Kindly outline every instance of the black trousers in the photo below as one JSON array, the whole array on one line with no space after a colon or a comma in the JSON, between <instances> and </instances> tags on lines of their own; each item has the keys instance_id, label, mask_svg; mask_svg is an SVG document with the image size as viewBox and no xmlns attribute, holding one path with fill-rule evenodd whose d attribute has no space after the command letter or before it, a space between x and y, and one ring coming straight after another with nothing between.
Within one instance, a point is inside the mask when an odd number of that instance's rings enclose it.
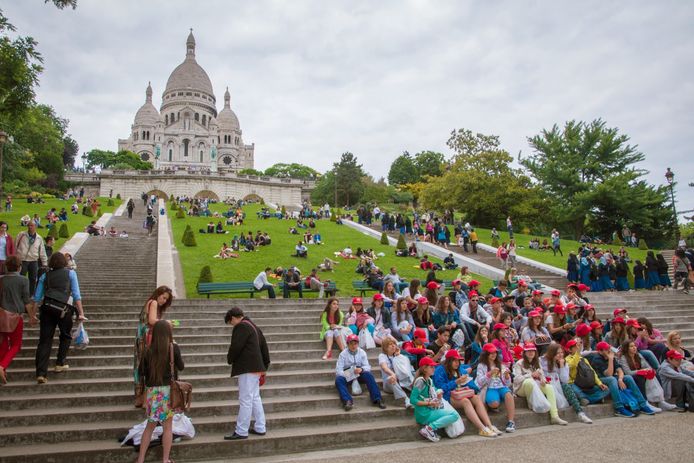
<instances>
[{"instance_id":1,"label":"black trousers","mask_svg":"<svg viewBox=\"0 0 694 463\"><path fill-rule=\"evenodd\" d=\"M21 269L21 275L28 276L30 287L30 295L33 296L37 285L38 279L39 261L23 261Z\"/></svg>"},{"instance_id":2,"label":"black trousers","mask_svg":"<svg viewBox=\"0 0 694 463\"><path fill-rule=\"evenodd\" d=\"M286 283L283 287L283 296L285 299L290 298L290 290L294 291L298 291L299 295L299 298L303 298L302 287L303 283L299 283L298 286L292 287L290 288Z\"/></svg>"},{"instance_id":3,"label":"black trousers","mask_svg":"<svg viewBox=\"0 0 694 463\"><path fill-rule=\"evenodd\" d=\"M133 209L129 209L129 208L127 209L128 213L128 218L131 219L132 219Z\"/></svg>"},{"instance_id":4,"label":"black trousers","mask_svg":"<svg viewBox=\"0 0 694 463\"><path fill-rule=\"evenodd\" d=\"M61 319L57 311L49 308L40 307L40 328L39 343L36 352L36 376L46 376L56 327L59 329L59 344L56 365L64 365L72 339L71 332L73 324L72 314L68 313Z\"/></svg>"},{"instance_id":5,"label":"black trousers","mask_svg":"<svg viewBox=\"0 0 694 463\"><path fill-rule=\"evenodd\" d=\"M688 404L688 409L690 412L694 412L694 384L679 380L672 380L671 385L671 398L668 402L683 406L685 402Z\"/></svg>"}]
</instances>

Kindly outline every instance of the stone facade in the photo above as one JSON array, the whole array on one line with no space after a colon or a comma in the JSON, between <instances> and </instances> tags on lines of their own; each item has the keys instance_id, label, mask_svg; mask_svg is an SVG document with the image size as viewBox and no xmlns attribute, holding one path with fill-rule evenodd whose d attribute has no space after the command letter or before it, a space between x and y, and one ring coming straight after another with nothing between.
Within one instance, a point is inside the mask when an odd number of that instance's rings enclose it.
<instances>
[{"instance_id":1,"label":"stone facade","mask_svg":"<svg viewBox=\"0 0 694 463\"><path fill-rule=\"evenodd\" d=\"M196 171L231 172L254 167L254 144L248 145L244 143L238 118L231 108L231 98L227 87L224 97L224 108L217 114L215 95L208 75L195 59L195 40L191 30L186 42L186 58L171 74L162 96L162 102L159 112L152 103L152 87L148 84L145 104L136 113L129 138L118 140L118 150L131 150L140 155L141 159L152 162L156 169Z\"/></svg>"}]
</instances>

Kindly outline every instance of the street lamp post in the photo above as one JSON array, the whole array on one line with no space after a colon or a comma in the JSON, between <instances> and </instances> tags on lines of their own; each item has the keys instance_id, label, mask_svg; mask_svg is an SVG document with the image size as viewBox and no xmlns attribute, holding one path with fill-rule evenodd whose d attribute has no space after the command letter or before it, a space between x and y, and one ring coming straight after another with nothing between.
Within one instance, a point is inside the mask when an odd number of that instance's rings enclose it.
<instances>
[{"instance_id":1,"label":"street lamp post","mask_svg":"<svg viewBox=\"0 0 694 463\"><path fill-rule=\"evenodd\" d=\"M665 176L670 188L672 206L675 223L675 237L676 243L679 239L679 228L677 218L676 208L675 204L673 183L675 175L674 172L672 172L670 167L668 167Z\"/></svg>"},{"instance_id":2,"label":"street lamp post","mask_svg":"<svg viewBox=\"0 0 694 463\"><path fill-rule=\"evenodd\" d=\"M2 186L3 166L3 162L4 146L7 141L8 137L7 133L3 132L5 131L0 130L0 199L2 196Z\"/></svg>"}]
</instances>

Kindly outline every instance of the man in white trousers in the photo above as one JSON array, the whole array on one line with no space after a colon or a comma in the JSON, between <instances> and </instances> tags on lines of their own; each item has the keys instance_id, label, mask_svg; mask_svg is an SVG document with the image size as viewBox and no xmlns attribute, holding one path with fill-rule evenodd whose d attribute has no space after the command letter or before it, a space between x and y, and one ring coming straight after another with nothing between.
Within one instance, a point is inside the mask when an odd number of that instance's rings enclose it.
<instances>
[{"instance_id":1,"label":"man in white trousers","mask_svg":"<svg viewBox=\"0 0 694 463\"><path fill-rule=\"evenodd\" d=\"M260 395L260 385L269 366L270 360L267 344L262 332L250 319L246 317L241 309L233 306L225 315L225 322L233 327L231 342L227 357L228 364L232 366L231 377L236 376L238 380L239 400L239 410L235 429L233 433L224 436L225 440L247 439L249 433L261 436L266 435L266 427L264 411ZM251 420L254 420L254 427L250 428Z\"/></svg>"}]
</instances>

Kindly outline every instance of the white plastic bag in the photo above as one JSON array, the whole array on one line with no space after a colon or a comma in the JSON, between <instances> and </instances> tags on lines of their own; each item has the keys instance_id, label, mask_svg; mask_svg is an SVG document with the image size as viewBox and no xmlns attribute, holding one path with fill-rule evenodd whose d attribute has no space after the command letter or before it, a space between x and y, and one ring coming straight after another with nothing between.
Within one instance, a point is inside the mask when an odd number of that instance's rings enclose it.
<instances>
[{"instance_id":1,"label":"white plastic bag","mask_svg":"<svg viewBox=\"0 0 694 463\"><path fill-rule=\"evenodd\" d=\"M464 345L465 339L465 335L462 329L458 329L460 330L456 330L451 338L452 341L456 347L461 347Z\"/></svg>"},{"instance_id":2,"label":"white plastic bag","mask_svg":"<svg viewBox=\"0 0 694 463\"><path fill-rule=\"evenodd\" d=\"M376 347L374 339L370 331L365 326L359 333L359 346L363 349L372 349Z\"/></svg>"},{"instance_id":3,"label":"white plastic bag","mask_svg":"<svg viewBox=\"0 0 694 463\"><path fill-rule=\"evenodd\" d=\"M393 357L392 362L393 370L397 378L400 385L405 388L411 388L414 380L414 375L412 366L408 358L400 354Z\"/></svg>"},{"instance_id":4,"label":"white plastic bag","mask_svg":"<svg viewBox=\"0 0 694 463\"><path fill-rule=\"evenodd\" d=\"M646 392L646 397L649 402L656 404L660 402L664 401L664 392L661 386L658 382L658 380L654 378L655 379L646 380L645 388Z\"/></svg>"},{"instance_id":5,"label":"white plastic bag","mask_svg":"<svg viewBox=\"0 0 694 463\"><path fill-rule=\"evenodd\" d=\"M465 430L464 422L463 421L459 414L455 409L449 402L442 398L444 410L453 411L458 415L458 419L453 423L445 427L445 432L449 438L455 438L463 434Z\"/></svg>"},{"instance_id":6,"label":"white plastic bag","mask_svg":"<svg viewBox=\"0 0 694 463\"><path fill-rule=\"evenodd\" d=\"M353 333L351 329L345 326L344 326L340 328L340 335L342 339L343 345L343 346L347 346L347 336L352 335Z\"/></svg>"},{"instance_id":7,"label":"white plastic bag","mask_svg":"<svg viewBox=\"0 0 694 463\"><path fill-rule=\"evenodd\" d=\"M356 379L352 381L351 386L352 394L353 396L357 396L362 394L362 390L359 382Z\"/></svg>"},{"instance_id":8,"label":"white plastic bag","mask_svg":"<svg viewBox=\"0 0 694 463\"><path fill-rule=\"evenodd\" d=\"M71 334L74 345L75 348L81 350L86 349L89 343L89 338L86 330L84 327L82 322L78 322L73 328Z\"/></svg>"},{"instance_id":9,"label":"white plastic bag","mask_svg":"<svg viewBox=\"0 0 694 463\"><path fill-rule=\"evenodd\" d=\"M529 407L533 412L540 414L549 412L550 408L550 404L549 402L541 390L537 382L534 380L531 395L527 399Z\"/></svg>"},{"instance_id":10,"label":"white plastic bag","mask_svg":"<svg viewBox=\"0 0 694 463\"><path fill-rule=\"evenodd\" d=\"M555 395L557 408L560 409L565 409L570 407L570 405L564 394L563 390L559 381L551 381L549 384L553 387Z\"/></svg>"}]
</instances>

